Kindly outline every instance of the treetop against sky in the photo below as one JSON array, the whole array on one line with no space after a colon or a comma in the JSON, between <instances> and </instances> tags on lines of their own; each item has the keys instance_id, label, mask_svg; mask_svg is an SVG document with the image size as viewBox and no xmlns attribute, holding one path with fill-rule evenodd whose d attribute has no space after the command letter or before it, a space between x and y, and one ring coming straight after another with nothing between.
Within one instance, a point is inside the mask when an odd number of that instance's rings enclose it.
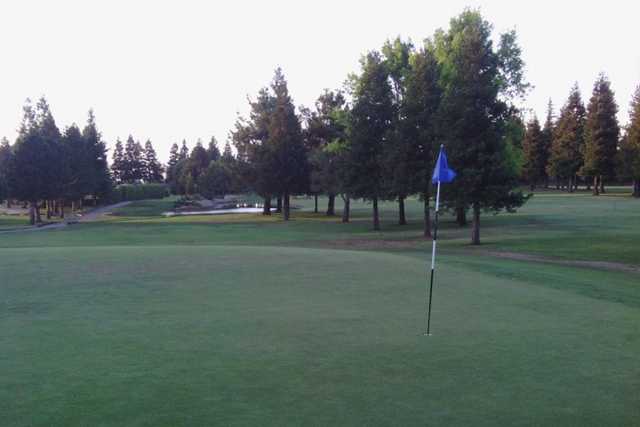
<instances>
[{"instance_id":1,"label":"treetop against sky","mask_svg":"<svg viewBox=\"0 0 640 427\"><path fill-rule=\"evenodd\" d=\"M543 118L548 97L560 106L575 81L586 94L600 71L608 74L620 108L619 119L624 124L627 120L627 107L640 73L640 55L623 47L628 41L639 39L640 31L634 21L640 8L635 2L613 0L604 5L578 1L507 2L467 0L433 4L399 0L391 5L380 0L365 4L337 2L252 1L215 3L190 1L180 3L64 0L60 1L5 2L0 7L4 22L0 29L0 37L10 41L3 50L4 77L0 82L0 135L14 141L24 99L46 96L60 125L68 125L85 117L87 109L94 109L106 141L112 149L117 137L124 138L130 133L154 142L161 160L166 162L171 144L185 138L192 146L198 137L207 142L212 135L224 144L238 113L247 113L246 95L253 95L268 82L275 68L280 65L288 77L294 105L311 105L323 88L339 89L349 73L357 70L360 56L399 35L417 43L449 24L449 20L467 7L480 9L484 17L494 24L496 34L515 28L522 46L527 78L535 87L524 104Z\"/></svg>"}]
</instances>

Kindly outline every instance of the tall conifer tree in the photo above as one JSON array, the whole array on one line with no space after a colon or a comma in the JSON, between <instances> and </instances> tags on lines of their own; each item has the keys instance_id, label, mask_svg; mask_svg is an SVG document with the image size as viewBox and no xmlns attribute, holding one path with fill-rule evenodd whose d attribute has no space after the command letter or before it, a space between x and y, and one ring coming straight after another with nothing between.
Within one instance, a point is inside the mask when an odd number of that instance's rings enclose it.
<instances>
[{"instance_id":1,"label":"tall conifer tree","mask_svg":"<svg viewBox=\"0 0 640 427\"><path fill-rule=\"evenodd\" d=\"M604 191L604 179L609 179L615 177L615 165L620 131L617 116L618 109L610 83L604 74L601 74L594 86L593 93L588 106L585 128L584 164L581 170L581 175L587 177L593 177L593 194L597 195Z\"/></svg>"},{"instance_id":2,"label":"tall conifer tree","mask_svg":"<svg viewBox=\"0 0 640 427\"><path fill-rule=\"evenodd\" d=\"M583 164L584 136L584 130L586 117L586 113L577 83L572 89L569 97L566 103L561 110L560 115L555 127L549 161L547 168L547 174L567 183L567 191L573 192L577 185L577 174Z\"/></svg>"},{"instance_id":3,"label":"tall conifer tree","mask_svg":"<svg viewBox=\"0 0 640 427\"><path fill-rule=\"evenodd\" d=\"M363 198L371 201L373 205L373 230L380 230L380 224L378 202L385 197L383 153L391 135L391 128L395 115L391 89L388 72L378 52L372 51L361 60L362 72L358 78L355 89L353 107L350 114L351 122L350 127L351 131L349 149L349 186L354 197Z\"/></svg>"}]
</instances>

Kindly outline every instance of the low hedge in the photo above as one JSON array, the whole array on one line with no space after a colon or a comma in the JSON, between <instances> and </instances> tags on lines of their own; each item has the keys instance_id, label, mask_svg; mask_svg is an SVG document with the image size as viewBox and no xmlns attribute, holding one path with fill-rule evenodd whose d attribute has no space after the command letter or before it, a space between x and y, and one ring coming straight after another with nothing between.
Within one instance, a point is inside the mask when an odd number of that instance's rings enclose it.
<instances>
[{"instance_id":1,"label":"low hedge","mask_svg":"<svg viewBox=\"0 0 640 427\"><path fill-rule=\"evenodd\" d=\"M168 185L164 184L148 183L150 184L122 184L115 187L112 191L110 196L110 200L112 203L116 203L124 201L131 201L149 199L161 199L169 196L170 194Z\"/></svg>"}]
</instances>

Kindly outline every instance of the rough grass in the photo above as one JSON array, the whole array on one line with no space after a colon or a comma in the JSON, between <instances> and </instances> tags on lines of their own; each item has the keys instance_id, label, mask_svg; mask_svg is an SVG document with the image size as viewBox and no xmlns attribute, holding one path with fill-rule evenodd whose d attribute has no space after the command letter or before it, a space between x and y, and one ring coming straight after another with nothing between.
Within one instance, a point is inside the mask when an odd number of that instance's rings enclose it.
<instances>
[{"instance_id":1,"label":"rough grass","mask_svg":"<svg viewBox=\"0 0 640 427\"><path fill-rule=\"evenodd\" d=\"M356 203L353 224L309 212L312 200L295 200L302 208L287 225L278 218L247 215L163 219L154 216L164 202L133 203L105 222L75 225L60 230L0 235L0 411L3 425L538 425L632 425L640 418L640 279L636 274L483 257L467 244L469 230L457 228L446 215L434 297L433 336L424 338L427 258L431 243L420 238L418 202L407 203L411 226L396 226L394 204L383 205L383 233L370 232L369 205ZM634 243L617 237L638 238L638 201L620 197L559 196L548 194L536 196L518 214L483 218L484 249L546 254L565 259L606 260L639 264L637 254L628 254Z\"/></svg>"}]
</instances>

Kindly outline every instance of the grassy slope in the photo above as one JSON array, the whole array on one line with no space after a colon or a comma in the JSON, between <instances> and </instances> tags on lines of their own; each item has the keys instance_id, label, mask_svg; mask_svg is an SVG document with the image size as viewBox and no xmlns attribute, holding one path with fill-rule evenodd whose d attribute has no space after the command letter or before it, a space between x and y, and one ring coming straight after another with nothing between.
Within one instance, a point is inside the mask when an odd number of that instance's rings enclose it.
<instances>
[{"instance_id":1,"label":"grassy slope","mask_svg":"<svg viewBox=\"0 0 640 427\"><path fill-rule=\"evenodd\" d=\"M414 243L420 226L394 227L392 205L385 205L385 232L369 233L368 206L356 205L356 221L349 225L299 211L290 225L273 218L239 216L161 219L151 218L162 206L147 203L122 209L120 218L104 223L79 225L56 231L0 236L0 349L0 406L6 425L203 425L363 424L378 425L467 425L524 424L629 425L640 417L640 365L636 362L640 347L640 289L636 275L479 257L466 246L467 233L447 222L434 305L434 337L424 338L425 254L429 242ZM488 248L543 253L568 258L638 261L618 235L638 236L637 200L575 196L567 199L548 194L537 198L517 215L485 218L484 237ZM407 241L412 244L375 251L335 251L335 239L345 248L348 241ZM421 206L409 203L409 216L416 222ZM603 219L608 214L615 218L615 226ZM565 239L582 246L568 249ZM605 236L599 247L588 245Z\"/></svg>"}]
</instances>

